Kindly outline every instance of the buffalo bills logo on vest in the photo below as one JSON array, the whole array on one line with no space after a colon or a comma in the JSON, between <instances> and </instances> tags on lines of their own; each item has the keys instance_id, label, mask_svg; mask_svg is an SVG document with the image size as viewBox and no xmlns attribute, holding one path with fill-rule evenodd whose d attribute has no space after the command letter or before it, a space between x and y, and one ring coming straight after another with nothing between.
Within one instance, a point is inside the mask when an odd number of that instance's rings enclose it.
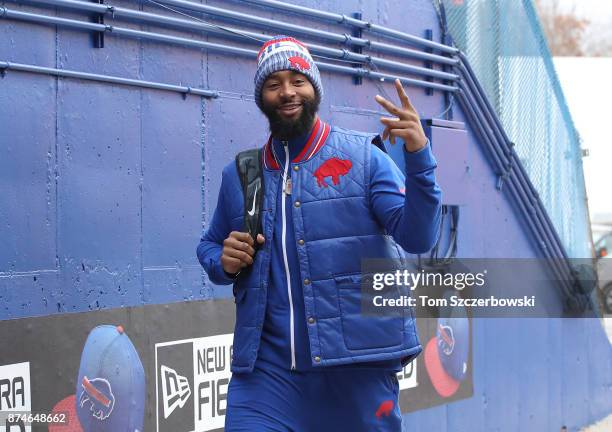
<instances>
[{"instance_id":1,"label":"buffalo bills logo on vest","mask_svg":"<svg viewBox=\"0 0 612 432\"><path fill-rule=\"evenodd\" d=\"M330 158L323 163L314 173L314 176L317 180L318 187L328 187L328 184L325 179L327 177L331 177L334 185L339 185L340 176L346 175L352 167L352 163L350 160L346 160L335 158Z\"/></svg>"},{"instance_id":2,"label":"buffalo bills logo on vest","mask_svg":"<svg viewBox=\"0 0 612 432\"><path fill-rule=\"evenodd\" d=\"M288 58L288 59L290 63L290 67L293 69L301 70L302 71L310 69L310 65L309 64L306 60L301 57L297 56L293 56Z\"/></svg>"},{"instance_id":3,"label":"buffalo bills logo on vest","mask_svg":"<svg viewBox=\"0 0 612 432\"><path fill-rule=\"evenodd\" d=\"M84 407L87 402L93 417L103 420L109 417L113 410L115 402L115 398L110 383L106 379L100 378L95 378L90 380L85 376L82 381L81 385L83 390L79 398L79 403L80 407Z\"/></svg>"},{"instance_id":4,"label":"buffalo bills logo on vest","mask_svg":"<svg viewBox=\"0 0 612 432\"><path fill-rule=\"evenodd\" d=\"M446 355L451 355L453 351L455 344L455 340L452 328L449 326L443 325L439 325L438 328L439 337L438 338L438 345L442 352Z\"/></svg>"}]
</instances>

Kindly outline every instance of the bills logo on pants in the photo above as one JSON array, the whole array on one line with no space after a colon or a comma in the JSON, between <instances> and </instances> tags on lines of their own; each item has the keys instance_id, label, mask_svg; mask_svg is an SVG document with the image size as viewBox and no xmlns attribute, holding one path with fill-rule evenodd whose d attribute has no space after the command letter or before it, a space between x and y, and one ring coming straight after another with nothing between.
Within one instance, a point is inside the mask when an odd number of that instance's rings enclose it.
<instances>
[{"instance_id":1,"label":"bills logo on pants","mask_svg":"<svg viewBox=\"0 0 612 432\"><path fill-rule=\"evenodd\" d=\"M391 414L392 411L394 406L394 402L391 400L386 400L381 403L376 412L375 415L377 418L381 418L383 415L387 417Z\"/></svg>"}]
</instances>

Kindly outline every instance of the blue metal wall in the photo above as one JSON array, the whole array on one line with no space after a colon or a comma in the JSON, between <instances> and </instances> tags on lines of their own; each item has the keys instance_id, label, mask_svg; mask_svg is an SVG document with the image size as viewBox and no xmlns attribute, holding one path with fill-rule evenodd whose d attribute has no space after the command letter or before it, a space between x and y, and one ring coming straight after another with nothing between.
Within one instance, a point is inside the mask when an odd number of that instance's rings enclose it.
<instances>
[{"instance_id":1,"label":"blue metal wall","mask_svg":"<svg viewBox=\"0 0 612 432\"><path fill-rule=\"evenodd\" d=\"M255 62L233 56L106 35L104 49L92 49L90 35L81 31L0 20L0 61L9 61L220 90L220 97L214 100L165 92L8 71L0 83L0 319L231 296L231 288L211 286L196 260L195 247L215 207L222 168L241 149L264 143L268 125L251 98ZM558 430L563 424L573 430L612 411L612 352L597 319L558 319L508 320L482 319L474 321L474 397L405 416L406 431L505 431ZM505 190L496 190L497 179L469 125L469 202L461 208L459 257L537 257L538 249ZM325 1L307 0L294 3L345 14L360 12L368 20L420 36L432 28L434 40L440 40L438 21L430 0ZM381 91L368 79L357 87L348 76L322 73L326 92L321 111L322 118L335 125L369 131L381 130L373 96ZM409 88L409 95L423 118L438 117L446 108L442 93L427 94L423 89ZM207 3L313 27L312 21L228 0ZM83 19L80 13L21 5L7 1L2 4L13 9ZM114 0L112 5L170 14L148 4ZM164 33L213 40L201 34L164 29ZM348 28L319 22L315 27L345 33ZM542 288L552 299L559 298L555 285ZM148 25L121 22L123 26L147 31ZM455 105L455 120L466 120ZM389 94L395 94L391 85L383 84Z\"/></svg>"}]
</instances>

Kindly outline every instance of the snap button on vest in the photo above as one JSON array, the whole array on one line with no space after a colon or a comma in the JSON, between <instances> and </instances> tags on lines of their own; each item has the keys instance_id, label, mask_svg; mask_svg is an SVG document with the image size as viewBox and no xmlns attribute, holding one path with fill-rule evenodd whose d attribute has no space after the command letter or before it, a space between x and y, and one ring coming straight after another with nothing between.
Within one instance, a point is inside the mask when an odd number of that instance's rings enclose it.
<instances>
[{"instance_id":1,"label":"snap button on vest","mask_svg":"<svg viewBox=\"0 0 612 432\"><path fill-rule=\"evenodd\" d=\"M299 239L298 242L299 245L304 245L305 243L306 242L302 239Z\"/></svg>"},{"instance_id":2,"label":"snap button on vest","mask_svg":"<svg viewBox=\"0 0 612 432\"><path fill-rule=\"evenodd\" d=\"M301 204L300 201L296 201L294 205L296 207L300 207Z\"/></svg>"}]
</instances>

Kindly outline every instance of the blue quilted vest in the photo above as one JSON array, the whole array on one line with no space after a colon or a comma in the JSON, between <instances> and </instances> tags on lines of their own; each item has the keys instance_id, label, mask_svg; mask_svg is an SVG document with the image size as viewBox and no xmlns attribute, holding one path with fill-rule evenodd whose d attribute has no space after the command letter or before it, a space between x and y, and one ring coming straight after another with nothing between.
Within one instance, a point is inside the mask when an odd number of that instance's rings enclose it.
<instances>
[{"instance_id":1,"label":"blue quilted vest","mask_svg":"<svg viewBox=\"0 0 612 432\"><path fill-rule=\"evenodd\" d=\"M312 152L299 162L290 164L292 187L291 197L296 247L298 252L311 356L313 366L327 366L401 358L405 365L422 351L417 334L414 316L410 309L401 316L366 317L360 313L361 286L361 260L365 258L402 258L405 253L376 221L369 208L369 170L372 134L366 134L325 125L321 139ZM264 170L263 233L267 240L257 254L253 265L241 273L235 284L236 318L231 372L251 372L256 360L265 313L274 219L277 215L276 200L281 172L272 156L269 141L265 149L266 166ZM230 209L232 229L240 230L244 204L241 202Z\"/></svg>"}]
</instances>

